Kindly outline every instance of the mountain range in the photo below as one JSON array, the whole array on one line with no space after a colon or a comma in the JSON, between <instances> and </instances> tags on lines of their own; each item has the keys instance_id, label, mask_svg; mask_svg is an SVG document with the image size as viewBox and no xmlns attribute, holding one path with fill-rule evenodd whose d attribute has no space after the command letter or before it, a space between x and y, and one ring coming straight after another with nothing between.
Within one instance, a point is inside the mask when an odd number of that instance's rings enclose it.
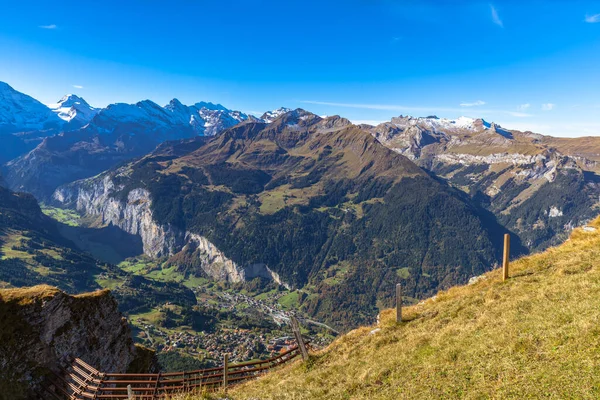
<instances>
[{"instance_id":1,"label":"mountain range","mask_svg":"<svg viewBox=\"0 0 600 400\"><path fill-rule=\"evenodd\" d=\"M436 117L425 118L401 117L369 129L378 140L395 151L406 156L422 167L467 193L483 207L494 213L502 224L519 235L529 249L540 250L564 240L569 231L596 216L600 197L598 156L596 152L600 147L600 138L585 138L577 139L555 138L534 133L506 129L482 119L461 118L457 120L440 119Z\"/></svg>"},{"instance_id":2,"label":"mountain range","mask_svg":"<svg viewBox=\"0 0 600 400\"><path fill-rule=\"evenodd\" d=\"M191 277L204 275L217 280L237 282L258 277L273 280L289 288L302 289L308 294L301 307L319 319L342 326L372 318L378 300L382 301L399 278L404 282L407 297L417 298L490 269L496 264L500 255L495 246L505 231L488 212L477 208L466 195L429 175L408 159L383 146L368 132L339 117L322 118L300 109L283 114L271 123L249 121L235 126L208 140L186 142L187 148L175 149L165 145L150 155L94 177L60 187L54 194L54 201L59 205L96 218L104 225L113 225L142 238L145 255L156 259L165 258Z\"/></svg>"},{"instance_id":3,"label":"mountain range","mask_svg":"<svg viewBox=\"0 0 600 400\"><path fill-rule=\"evenodd\" d=\"M219 104L201 102L191 106L185 106L175 98L164 108L149 100L131 104L116 103L101 109L93 108L79 96L67 95L58 102L47 107L30 97L16 91L4 83L0 88L0 103L3 111L0 115L0 129L4 132L3 139L7 144L0 154L2 160L9 161L4 171L5 178L10 188L33 193L39 200L47 200L58 185L97 174L119 163L148 153L163 141L203 136L210 136L249 118L256 119L241 112L229 110Z\"/></svg>"},{"instance_id":4,"label":"mountain range","mask_svg":"<svg viewBox=\"0 0 600 400\"><path fill-rule=\"evenodd\" d=\"M340 116L320 117L304 110L281 108L256 117L203 101L187 107L175 98L164 107L146 99L135 104L112 104L102 109L94 108L78 96L69 95L48 107L4 84L0 86L0 102L5 185L12 190L32 193L40 202L75 211L90 221L90 229L115 229L139 241L139 253L189 279L200 277L233 283L260 278L299 292L297 306L308 314L342 328L371 321L381 306L389 305L394 283L403 282L408 299L418 299L492 269L499 262L502 233L513 233L513 254L540 250L564 240L571 229L597 216L600 196L598 168L600 141L595 138L565 139L507 129L482 119L462 118L455 120L401 116L376 126L354 124ZM97 253L93 256L109 263L117 261Z\"/></svg>"}]
</instances>

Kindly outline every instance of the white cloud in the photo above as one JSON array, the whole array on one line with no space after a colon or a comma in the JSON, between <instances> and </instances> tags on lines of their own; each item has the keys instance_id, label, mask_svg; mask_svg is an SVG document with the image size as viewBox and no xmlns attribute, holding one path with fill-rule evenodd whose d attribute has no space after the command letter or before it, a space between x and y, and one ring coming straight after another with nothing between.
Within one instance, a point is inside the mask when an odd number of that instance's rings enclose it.
<instances>
[{"instance_id":1,"label":"white cloud","mask_svg":"<svg viewBox=\"0 0 600 400\"><path fill-rule=\"evenodd\" d=\"M57 25L53 24L49 24L51 25L43 25L39 26L39 28L44 29L52 30L57 29Z\"/></svg>"},{"instance_id":2,"label":"white cloud","mask_svg":"<svg viewBox=\"0 0 600 400\"><path fill-rule=\"evenodd\" d=\"M501 20L495 7L491 4L490 5L491 13L492 17L492 21L497 25L501 27L504 27L503 24L502 20Z\"/></svg>"},{"instance_id":3,"label":"white cloud","mask_svg":"<svg viewBox=\"0 0 600 400\"><path fill-rule=\"evenodd\" d=\"M600 22L600 14L597 14L593 15L586 15L585 18L585 22L590 23L596 23Z\"/></svg>"},{"instance_id":4,"label":"white cloud","mask_svg":"<svg viewBox=\"0 0 600 400\"><path fill-rule=\"evenodd\" d=\"M544 111L550 111L554 109L556 105L552 103L544 103L546 104L542 104L541 109Z\"/></svg>"},{"instance_id":5,"label":"white cloud","mask_svg":"<svg viewBox=\"0 0 600 400\"><path fill-rule=\"evenodd\" d=\"M465 107L481 106L486 104L487 103L481 100L477 100L477 101L469 103L465 102L461 103L460 106Z\"/></svg>"},{"instance_id":6,"label":"white cloud","mask_svg":"<svg viewBox=\"0 0 600 400\"><path fill-rule=\"evenodd\" d=\"M74 88L79 89L83 89L84 87L80 85L72 85Z\"/></svg>"},{"instance_id":7,"label":"white cloud","mask_svg":"<svg viewBox=\"0 0 600 400\"><path fill-rule=\"evenodd\" d=\"M526 104L520 104L522 105L518 106L518 110L520 111L524 111L530 108L531 105L528 103L524 103Z\"/></svg>"}]
</instances>

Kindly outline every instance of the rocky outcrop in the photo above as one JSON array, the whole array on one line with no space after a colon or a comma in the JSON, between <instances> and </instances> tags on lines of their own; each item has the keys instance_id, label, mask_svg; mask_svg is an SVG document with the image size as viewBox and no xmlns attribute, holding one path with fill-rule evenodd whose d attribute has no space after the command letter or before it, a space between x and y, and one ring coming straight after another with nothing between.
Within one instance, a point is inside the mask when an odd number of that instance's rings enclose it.
<instances>
[{"instance_id":1,"label":"rocky outcrop","mask_svg":"<svg viewBox=\"0 0 600 400\"><path fill-rule=\"evenodd\" d=\"M50 371L57 371L66 367L72 358L78 357L101 371L120 372L131 371L134 364L136 372L148 371L152 366L139 364L140 352L145 352L134 345L128 323L118 310L117 303L107 290L74 296L69 295L53 287L43 285L30 288L0 290L0 397L8 399L30 398Z\"/></svg>"},{"instance_id":2,"label":"rocky outcrop","mask_svg":"<svg viewBox=\"0 0 600 400\"><path fill-rule=\"evenodd\" d=\"M493 213L503 225L520 236L524 244L532 250L540 250L563 239L572 226L583 224L597 215L600 196L599 172L597 162L581 155L593 156L594 142L589 141L589 147L536 134L505 129L493 123L462 117L456 120L448 120L435 117L417 118L400 116L378 126L369 128L372 135L389 148L403 155L472 196L480 205Z\"/></svg>"},{"instance_id":3,"label":"rocky outcrop","mask_svg":"<svg viewBox=\"0 0 600 400\"><path fill-rule=\"evenodd\" d=\"M184 235L186 243L181 251L194 254L198 259L202 260L201 266L204 272L213 279L225 281L238 282L252 279L258 277L272 280L288 289L292 289L289 285L281 280L280 276L263 263L252 264L241 267L230 259L225 256L216 246L203 236L188 232Z\"/></svg>"},{"instance_id":4,"label":"rocky outcrop","mask_svg":"<svg viewBox=\"0 0 600 400\"><path fill-rule=\"evenodd\" d=\"M188 231L183 231L169 224L158 224L153 218L151 206L152 202L150 194L146 189L138 188L129 191L125 199L121 200L122 196L116 196L125 189L120 186L116 186L110 176L106 176L82 181L59 188L54 194L54 200L64 206L71 207L89 216L99 217L101 225L114 225L131 234L137 235L142 239L144 254L153 258L172 256L181 251L194 258L194 264L198 264L204 273L211 279L232 282L239 282L259 277L269 279L289 288L287 284L281 280L279 276L264 264L241 266L230 259L205 237Z\"/></svg>"}]
</instances>

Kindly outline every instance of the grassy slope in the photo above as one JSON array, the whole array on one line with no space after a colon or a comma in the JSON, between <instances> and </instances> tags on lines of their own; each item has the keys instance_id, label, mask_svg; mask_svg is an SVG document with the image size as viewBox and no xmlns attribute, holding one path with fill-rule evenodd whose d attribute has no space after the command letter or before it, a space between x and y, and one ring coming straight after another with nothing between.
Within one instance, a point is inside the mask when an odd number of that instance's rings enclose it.
<instances>
[{"instance_id":1,"label":"grassy slope","mask_svg":"<svg viewBox=\"0 0 600 400\"><path fill-rule=\"evenodd\" d=\"M542 140L546 144L550 146L555 147L561 152L565 154L584 157L596 162L600 160L600 138L596 137L567 138L544 136ZM594 166L593 170L597 170Z\"/></svg>"},{"instance_id":2,"label":"grassy slope","mask_svg":"<svg viewBox=\"0 0 600 400\"><path fill-rule=\"evenodd\" d=\"M381 321L381 331L370 335L371 327L360 328L340 338L326 349L312 356L311 362L305 365L297 363L229 392L234 399L301 399L477 398L598 398L600 394L600 268L600 218L591 224L599 231L589 233L577 228L566 243L543 253L523 258L511 264L511 280L501 283L499 269L486 274L486 278L472 285L452 288L421 304L405 309L406 322L396 326L392 310L383 311Z\"/></svg>"}]
</instances>

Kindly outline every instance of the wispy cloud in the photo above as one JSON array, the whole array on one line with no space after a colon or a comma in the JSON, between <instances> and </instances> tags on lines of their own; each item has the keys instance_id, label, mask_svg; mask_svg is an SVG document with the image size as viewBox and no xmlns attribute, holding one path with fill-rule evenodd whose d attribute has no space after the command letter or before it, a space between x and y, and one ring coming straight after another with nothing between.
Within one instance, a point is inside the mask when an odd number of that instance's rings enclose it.
<instances>
[{"instance_id":1,"label":"wispy cloud","mask_svg":"<svg viewBox=\"0 0 600 400\"><path fill-rule=\"evenodd\" d=\"M464 102L459 105L462 107L468 107L481 106L486 104L487 103L481 100L478 100L474 102Z\"/></svg>"},{"instance_id":2,"label":"wispy cloud","mask_svg":"<svg viewBox=\"0 0 600 400\"><path fill-rule=\"evenodd\" d=\"M551 103L544 103L546 104L542 104L541 109L544 111L549 111L553 110L556 106L555 104Z\"/></svg>"},{"instance_id":3,"label":"wispy cloud","mask_svg":"<svg viewBox=\"0 0 600 400\"><path fill-rule=\"evenodd\" d=\"M596 23L600 22L600 12L599 14L591 15L586 15L585 18L585 22L590 23Z\"/></svg>"},{"instance_id":4,"label":"wispy cloud","mask_svg":"<svg viewBox=\"0 0 600 400\"><path fill-rule=\"evenodd\" d=\"M500 18L498 13L494 5L490 4L491 14L493 23L501 27L504 27L503 22Z\"/></svg>"},{"instance_id":5,"label":"wispy cloud","mask_svg":"<svg viewBox=\"0 0 600 400\"><path fill-rule=\"evenodd\" d=\"M528 103L524 103L526 104L520 104L522 105L518 106L518 110L520 111L524 111L530 108L531 105Z\"/></svg>"},{"instance_id":6,"label":"wispy cloud","mask_svg":"<svg viewBox=\"0 0 600 400\"><path fill-rule=\"evenodd\" d=\"M79 89L83 89L84 87L80 85L72 85L74 88Z\"/></svg>"},{"instance_id":7,"label":"wispy cloud","mask_svg":"<svg viewBox=\"0 0 600 400\"><path fill-rule=\"evenodd\" d=\"M57 25L53 24L49 24L51 25L42 25L38 27L42 29L52 30L57 29Z\"/></svg>"},{"instance_id":8,"label":"wispy cloud","mask_svg":"<svg viewBox=\"0 0 600 400\"><path fill-rule=\"evenodd\" d=\"M433 106L429 107L396 105L374 104L356 103L344 103L330 102L307 100L305 100L300 103L319 105L373 110L392 111L403 113L404 112L420 112L428 114L437 112L460 113L466 112L464 108L441 107ZM477 114L490 113L502 113L517 117L530 117L534 115L521 112L493 109L483 109L477 108Z\"/></svg>"}]
</instances>

